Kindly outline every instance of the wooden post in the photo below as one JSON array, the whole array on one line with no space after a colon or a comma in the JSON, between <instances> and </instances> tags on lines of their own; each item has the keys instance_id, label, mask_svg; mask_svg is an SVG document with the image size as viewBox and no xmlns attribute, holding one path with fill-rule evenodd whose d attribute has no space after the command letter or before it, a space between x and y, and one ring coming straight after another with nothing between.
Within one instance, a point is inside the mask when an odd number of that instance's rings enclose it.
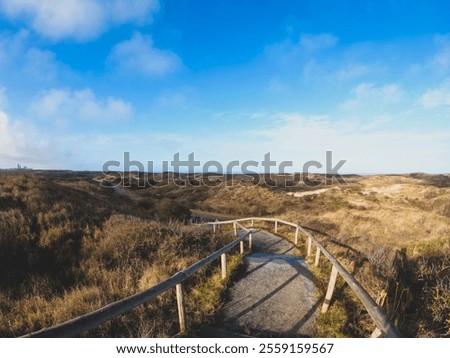
<instances>
[{"instance_id":1,"label":"wooden post","mask_svg":"<svg viewBox=\"0 0 450 358\"><path fill-rule=\"evenodd\" d=\"M295 245L298 245L298 238L299 232L299 228L297 225L295 233Z\"/></svg>"},{"instance_id":2,"label":"wooden post","mask_svg":"<svg viewBox=\"0 0 450 358\"><path fill-rule=\"evenodd\" d=\"M275 220L275 231L274 229L275 235L278 231L278 222L279 221Z\"/></svg>"},{"instance_id":3,"label":"wooden post","mask_svg":"<svg viewBox=\"0 0 450 358\"><path fill-rule=\"evenodd\" d=\"M325 297L324 303L323 303L321 311L323 313L327 312L328 309L330 305L335 286L337 278L338 272L334 265L333 265L327 290Z\"/></svg>"},{"instance_id":4,"label":"wooden post","mask_svg":"<svg viewBox=\"0 0 450 358\"><path fill-rule=\"evenodd\" d=\"M253 236L252 238L253 234L251 232L249 235L248 244L250 253L252 250L252 242Z\"/></svg>"},{"instance_id":5,"label":"wooden post","mask_svg":"<svg viewBox=\"0 0 450 358\"><path fill-rule=\"evenodd\" d=\"M379 328L377 326L374 331L372 333L370 337L373 338L383 338L384 335L383 334Z\"/></svg>"},{"instance_id":6,"label":"wooden post","mask_svg":"<svg viewBox=\"0 0 450 358\"><path fill-rule=\"evenodd\" d=\"M227 261L226 254L222 254L221 257L221 278L224 279L227 277Z\"/></svg>"},{"instance_id":7,"label":"wooden post","mask_svg":"<svg viewBox=\"0 0 450 358\"><path fill-rule=\"evenodd\" d=\"M181 283L176 285L176 291L177 303L179 319L180 332L185 332L187 328L186 321L185 311L184 302L184 297L182 284Z\"/></svg>"},{"instance_id":8,"label":"wooden post","mask_svg":"<svg viewBox=\"0 0 450 358\"><path fill-rule=\"evenodd\" d=\"M240 254L244 254L244 242L242 241L240 241Z\"/></svg>"},{"instance_id":9,"label":"wooden post","mask_svg":"<svg viewBox=\"0 0 450 358\"><path fill-rule=\"evenodd\" d=\"M254 225L254 219L252 219L251 222L251 226L253 229Z\"/></svg>"},{"instance_id":10,"label":"wooden post","mask_svg":"<svg viewBox=\"0 0 450 358\"><path fill-rule=\"evenodd\" d=\"M318 246L317 245L315 259L314 265L317 266L319 265L320 256L321 252Z\"/></svg>"},{"instance_id":11,"label":"wooden post","mask_svg":"<svg viewBox=\"0 0 450 358\"><path fill-rule=\"evenodd\" d=\"M308 236L308 241L307 256L308 258L311 254L312 248L312 240L311 236Z\"/></svg>"},{"instance_id":12,"label":"wooden post","mask_svg":"<svg viewBox=\"0 0 450 358\"><path fill-rule=\"evenodd\" d=\"M237 226L236 222L233 222L234 234L236 237L237 235Z\"/></svg>"},{"instance_id":13,"label":"wooden post","mask_svg":"<svg viewBox=\"0 0 450 358\"><path fill-rule=\"evenodd\" d=\"M216 233L216 224L213 224L213 233Z\"/></svg>"}]
</instances>

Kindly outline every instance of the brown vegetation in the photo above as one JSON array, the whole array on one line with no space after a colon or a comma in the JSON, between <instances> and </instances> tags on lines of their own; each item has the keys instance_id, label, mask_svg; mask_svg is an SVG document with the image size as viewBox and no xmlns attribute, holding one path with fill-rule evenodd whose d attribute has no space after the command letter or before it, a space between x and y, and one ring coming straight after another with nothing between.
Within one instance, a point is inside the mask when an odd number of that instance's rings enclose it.
<instances>
[{"instance_id":1,"label":"brown vegetation","mask_svg":"<svg viewBox=\"0 0 450 358\"><path fill-rule=\"evenodd\" d=\"M222 234L212 234L203 227L188 225L172 220L186 214L181 205L168 199L154 199L150 208L143 208L139 202L118 197L110 190L88 180L55 180L47 176L23 175L1 175L0 181L0 337L17 336L62 322L143 290L184 268L228 243L230 239ZM148 304L87 333L87 335L111 337L120 336L170 336L177 333L176 308L173 292L167 292ZM192 323L200 322L216 302L210 300L209 306L200 307L190 298L187 309ZM215 271L205 270L188 281L187 289L201 294L198 288ZM159 219L142 219L146 216Z\"/></svg>"},{"instance_id":2,"label":"brown vegetation","mask_svg":"<svg viewBox=\"0 0 450 358\"><path fill-rule=\"evenodd\" d=\"M384 308L406 336L433 337L446 337L450 335L450 183L448 176L413 175L409 176L390 176L356 177L348 179L348 185L312 187L309 196L305 188L300 188L301 196L289 195L280 188L269 188L264 186L227 188L219 189L217 194L205 200L207 207L219 207L225 212L244 216L257 215L277 216L312 229L315 233ZM366 336L373 328L365 312L352 295L351 290L343 283L338 287L334 309L322 319L327 331L321 332L326 335L330 334L330 327L336 336ZM330 320L341 326L334 330L330 325ZM323 273L323 281L327 282L329 271Z\"/></svg>"},{"instance_id":3,"label":"brown vegetation","mask_svg":"<svg viewBox=\"0 0 450 358\"><path fill-rule=\"evenodd\" d=\"M113 188L100 186L94 174L82 173L58 175L52 174L0 174L0 336L16 336L81 314L150 286L222 245L225 239L179 223L170 222L173 217L187 219L190 209L234 216L273 216L299 223L312 230L383 307L406 336L445 337L450 335L450 176L430 176L422 174L399 176L348 177L348 185L338 185L286 188L282 182L255 185L247 181L228 182L219 186L199 186L193 178L186 177L188 185L180 186L170 179L168 185L161 185L156 181L142 188L143 179L133 174L125 180L126 187ZM103 325L88 334L96 336L165 336L176 333L176 320L162 320L168 317L176 317L173 293L168 293L120 318ZM321 317L322 336L365 336L375 327L346 284L338 281L334 303L327 314ZM221 280L203 281L200 275L190 283L189 314L196 320L213 310L219 298L217 292L224 288ZM326 283L330 268L316 272L317 279ZM320 183L322 178L314 177L315 183ZM170 174L165 174L155 179L160 180ZM214 275L211 270L203 275Z\"/></svg>"}]
</instances>

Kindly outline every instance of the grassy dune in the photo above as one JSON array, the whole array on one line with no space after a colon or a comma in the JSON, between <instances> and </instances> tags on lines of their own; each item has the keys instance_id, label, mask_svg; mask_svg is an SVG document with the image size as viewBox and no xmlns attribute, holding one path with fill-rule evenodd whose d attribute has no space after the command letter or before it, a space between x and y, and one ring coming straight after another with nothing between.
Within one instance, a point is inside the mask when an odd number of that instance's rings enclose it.
<instances>
[{"instance_id":1,"label":"grassy dune","mask_svg":"<svg viewBox=\"0 0 450 358\"><path fill-rule=\"evenodd\" d=\"M217 207L228 213L234 213L242 215L264 215L277 216L313 229L318 237L345 265L389 314L406 336L437 337L450 336L450 178L445 176L410 175L406 176L385 176L355 177L347 179L348 185L324 185L308 189L303 187L297 190L277 188L239 186L232 190L223 188L205 201L206 207ZM339 301L322 320L324 330L319 334L341 336L367 335L373 327L369 318L347 286L342 281L337 295ZM322 291L326 289L329 267L323 275Z\"/></svg>"},{"instance_id":2,"label":"grassy dune","mask_svg":"<svg viewBox=\"0 0 450 358\"><path fill-rule=\"evenodd\" d=\"M269 185L237 180L231 185L229 176L222 185L211 186L199 185L191 176L169 181L169 185L143 185L143 178L133 175L125 179L126 186L117 189L99 186L100 175L93 173L58 173L18 174L8 173L0 176L0 336L15 336L71 318L146 288L222 246L230 239L183 223L190 210L234 217L242 216L275 216L299 223L313 230L317 236L344 264L383 307L406 336L441 337L450 335L450 177L425 175L348 177L346 186L335 183L318 176L312 178L309 186L286 187L285 182L279 178ZM176 317L174 297L171 292L140 308L89 333L94 336L171 336L177 332L175 321L162 318ZM370 319L346 285L338 281L335 303L326 315L322 316L318 334L322 336L365 336L374 328ZM195 324L208 319L220 303L220 293L226 284L217 278L214 271L205 271L189 284L188 312ZM324 292L330 268L326 266L316 272L318 285ZM207 282L206 277L216 278Z\"/></svg>"},{"instance_id":3,"label":"grassy dune","mask_svg":"<svg viewBox=\"0 0 450 358\"><path fill-rule=\"evenodd\" d=\"M70 177L62 179L47 176L11 175L0 175L0 337L14 337L73 318L145 289L204 257L229 242L230 238L222 234L213 234L201 227L189 225L177 220L189 211L174 201L165 206L165 199L151 198L152 205L142 206L140 202L119 197L109 188L102 188L90 178ZM105 337L127 336L133 337L156 336L172 336L178 332L176 306L174 292L167 292L148 304L140 307L86 334L90 336ZM192 291L186 303L191 325L204 321L217 304L218 294L225 284L217 280L214 293L209 292L213 289L204 285L207 279L216 275L215 270L205 270L188 281L187 291ZM196 299L203 301L199 306Z\"/></svg>"}]
</instances>

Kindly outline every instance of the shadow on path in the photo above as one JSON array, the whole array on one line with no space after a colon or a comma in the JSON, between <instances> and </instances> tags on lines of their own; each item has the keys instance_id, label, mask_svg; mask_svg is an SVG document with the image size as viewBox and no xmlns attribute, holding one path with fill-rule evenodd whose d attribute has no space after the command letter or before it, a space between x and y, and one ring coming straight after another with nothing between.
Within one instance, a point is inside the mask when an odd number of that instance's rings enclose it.
<instances>
[{"instance_id":1,"label":"shadow on path","mask_svg":"<svg viewBox=\"0 0 450 358\"><path fill-rule=\"evenodd\" d=\"M308 263L301 257L293 256L295 248L291 243L277 236L261 230L253 235L253 253L244 259L245 269L229 290L229 300L224 306L222 312L223 320L222 329L242 334L249 334L262 337L266 336L279 337L302 337L315 335L317 311L320 303L317 299L316 291Z\"/></svg>"}]
</instances>

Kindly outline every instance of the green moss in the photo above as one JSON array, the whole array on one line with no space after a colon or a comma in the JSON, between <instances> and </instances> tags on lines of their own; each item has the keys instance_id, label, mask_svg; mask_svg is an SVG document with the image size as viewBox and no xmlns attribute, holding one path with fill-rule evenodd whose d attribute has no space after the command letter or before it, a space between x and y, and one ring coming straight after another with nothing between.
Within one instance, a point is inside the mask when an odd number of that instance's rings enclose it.
<instances>
[{"instance_id":1,"label":"green moss","mask_svg":"<svg viewBox=\"0 0 450 358\"><path fill-rule=\"evenodd\" d=\"M348 338L349 336L344 333L344 329L349 317L348 317L346 309L341 302L335 302L329 309L326 313L320 314L317 323L317 329L316 336L319 337Z\"/></svg>"}]
</instances>

